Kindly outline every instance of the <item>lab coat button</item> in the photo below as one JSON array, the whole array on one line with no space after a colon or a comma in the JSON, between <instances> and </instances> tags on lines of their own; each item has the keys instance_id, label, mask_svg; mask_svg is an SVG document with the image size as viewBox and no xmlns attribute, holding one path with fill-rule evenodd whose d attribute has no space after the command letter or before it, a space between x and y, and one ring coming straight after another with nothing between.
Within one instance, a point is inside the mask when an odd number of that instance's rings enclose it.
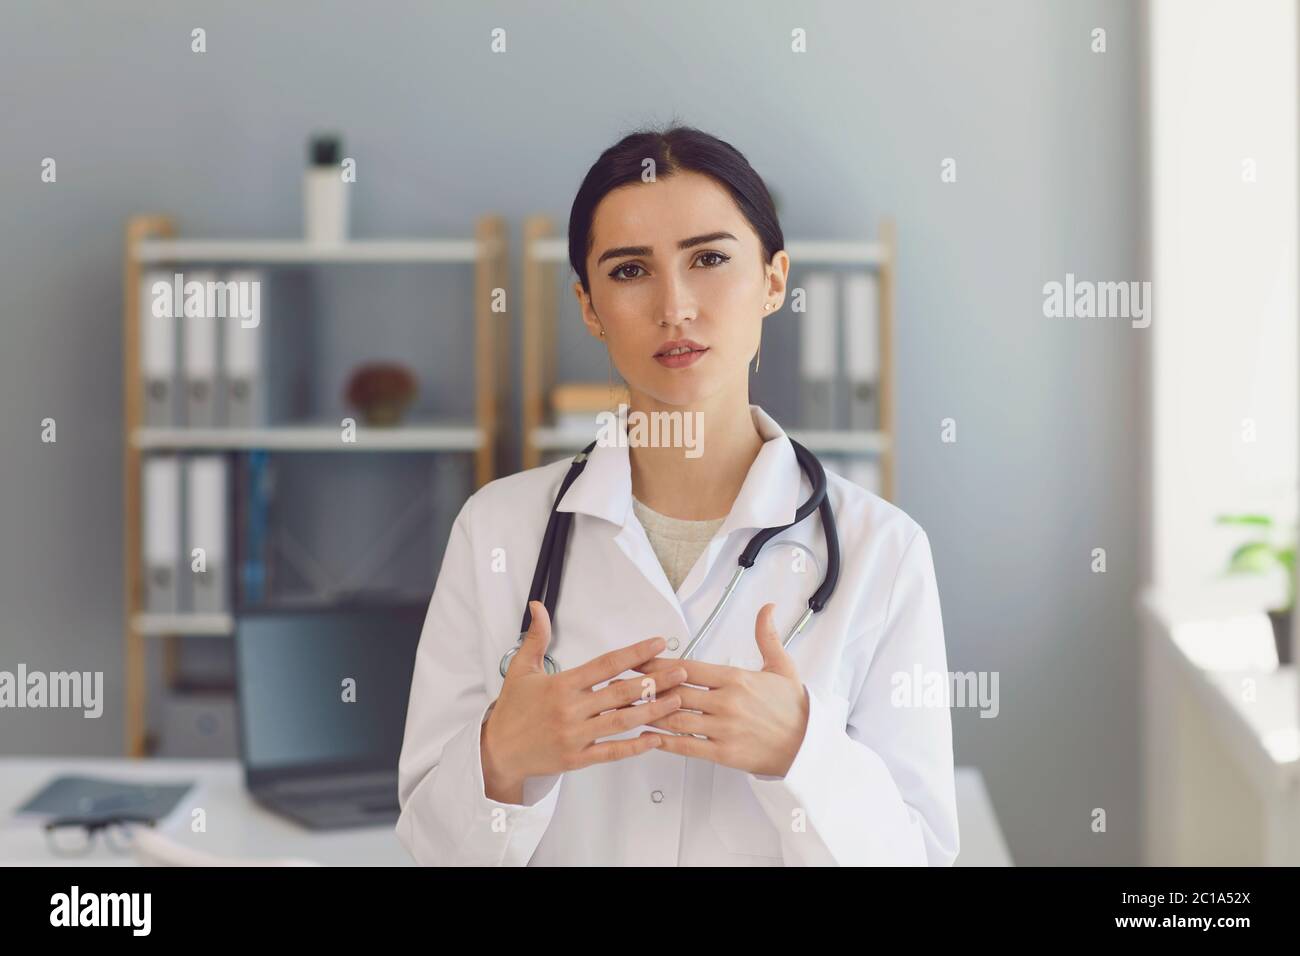
<instances>
[{"instance_id":1,"label":"lab coat button","mask_svg":"<svg viewBox=\"0 0 1300 956\"><path fill-rule=\"evenodd\" d=\"M652 801L656 803L661 803L664 797L663 792L659 790L652 791L651 797Z\"/></svg>"},{"instance_id":2,"label":"lab coat button","mask_svg":"<svg viewBox=\"0 0 1300 956\"><path fill-rule=\"evenodd\" d=\"M674 651L677 650L680 645L680 641L675 637L668 639L667 648Z\"/></svg>"}]
</instances>

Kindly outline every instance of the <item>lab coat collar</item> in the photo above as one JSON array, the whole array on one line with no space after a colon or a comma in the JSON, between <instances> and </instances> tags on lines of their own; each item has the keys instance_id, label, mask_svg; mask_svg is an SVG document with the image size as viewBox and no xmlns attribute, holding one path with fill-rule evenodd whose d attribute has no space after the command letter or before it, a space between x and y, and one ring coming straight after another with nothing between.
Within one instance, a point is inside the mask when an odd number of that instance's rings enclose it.
<instances>
[{"instance_id":1,"label":"lab coat collar","mask_svg":"<svg viewBox=\"0 0 1300 956\"><path fill-rule=\"evenodd\" d=\"M750 404L749 408L755 425L764 442L750 469L734 504L719 531L720 536L738 529L755 529L786 525L793 522L798 508L802 473L789 438L779 424L758 405ZM574 481L558 506L559 511L579 512L602 518L621 527L626 526L633 517L629 454L625 421L620 419L618 425L619 441L615 444L597 444L588 457L584 470Z\"/></svg>"}]
</instances>

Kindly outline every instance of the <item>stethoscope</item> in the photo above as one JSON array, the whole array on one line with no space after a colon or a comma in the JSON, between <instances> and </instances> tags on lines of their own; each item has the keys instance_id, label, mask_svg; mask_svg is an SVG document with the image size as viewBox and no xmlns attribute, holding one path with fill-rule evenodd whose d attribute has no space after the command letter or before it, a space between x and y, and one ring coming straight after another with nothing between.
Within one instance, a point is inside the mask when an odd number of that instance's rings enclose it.
<instances>
[{"instance_id":1,"label":"stethoscope","mask_svg":"<svg viewBox=\"0 0 1300 956\"><path fill-rule=\"evenodd\" d=\"M738 567L714 608L698 632L689 643L679 659L688 659L719 618L744 573L753 566L763 546L773 537L803 520L815 510L819 510L828 553L827 571L819 587L808 600L808 607L783 640L783 648L802 631L813 614L824 609L834 590L839 574L840 557L836 524L826 491L827 482L824 469L816 456L791 438L798 463L812 485L812 495L797 509L794 521L786 525L763 529L754 535L738 559ZM566 548L574 512L558 512L558 504L582 470L597 441L593 441L576 455L556 497L545 531L530 589L529 602L541 599L544 586L546 591L545 604L553 628ZM500 673L503 678L531 623L531 612L526 606L518 641L500 660ZM550 675L561 669L552 654L544 655L544 669Z\"/></svg>"}]
</instances>

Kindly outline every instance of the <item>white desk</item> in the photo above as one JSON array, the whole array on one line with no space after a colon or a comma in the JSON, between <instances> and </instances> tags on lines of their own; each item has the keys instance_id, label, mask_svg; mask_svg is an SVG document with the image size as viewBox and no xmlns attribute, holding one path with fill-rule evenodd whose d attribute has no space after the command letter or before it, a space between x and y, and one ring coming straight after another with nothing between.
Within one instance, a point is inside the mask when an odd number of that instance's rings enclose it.
<instances>
[{"instance_id":1,"label":"white desk","mask_svg":"<svg viewBox=\"0 0 1300 956\"><path fill-rule=\"evenodd\" d=\"M238 762L199 760L143 760L75 758L0 758L0 865L131 865L136 861L128 855L115 855L99 845L87 856L72 859L50 856L40 827L12 822L12 812L56 774L85 774L140 781L195 781L195 785L174 812L156 828L171 838L194 849L223 856L252 858L283 857L306 859L328 865L413 866L413 862L389 826L330 832L312 832L261 807L246 794ZM979 771L973 768L957 769L957 796L962 847L957 865L1012 865ZM190 831L191 811L200 806L206 813L206 833Z\"/></svg>"},{"instance_id":2,"label":"white desk","mask_svg":"<svg viewBox=\"0 0 1300 956\"><path fill-rule=\"evenodd\" d=\"M1143 682L1144 864L1168 866L1199 865L1210 866L1300 865L1300 695L1294 666L1277 668L1268 619L1260 612L1247 610L1228 596L1209 589L1203 594L1174 596L1150 591L1143 596L1144 626Z\"/></svg>"}]
</instances>

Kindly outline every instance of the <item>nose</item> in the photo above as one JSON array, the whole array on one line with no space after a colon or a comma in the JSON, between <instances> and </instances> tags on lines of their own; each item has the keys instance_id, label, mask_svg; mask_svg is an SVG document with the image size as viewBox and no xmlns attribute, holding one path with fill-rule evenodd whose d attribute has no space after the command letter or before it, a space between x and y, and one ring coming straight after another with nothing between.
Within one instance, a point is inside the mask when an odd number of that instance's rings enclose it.
<instances>
[{"instance_id":1,"label":"nose","mask_svg":"<svg viewBox=\"0 0 1300 956\"><path fill-rule=\"evenodd\" d=\"M660 303L658 307L658 320L660 325L669 326L677 325L694 320L697 312L697 307L688 285L684 280L670 273L664 278Z\"/></svg>"}]
</instances>

